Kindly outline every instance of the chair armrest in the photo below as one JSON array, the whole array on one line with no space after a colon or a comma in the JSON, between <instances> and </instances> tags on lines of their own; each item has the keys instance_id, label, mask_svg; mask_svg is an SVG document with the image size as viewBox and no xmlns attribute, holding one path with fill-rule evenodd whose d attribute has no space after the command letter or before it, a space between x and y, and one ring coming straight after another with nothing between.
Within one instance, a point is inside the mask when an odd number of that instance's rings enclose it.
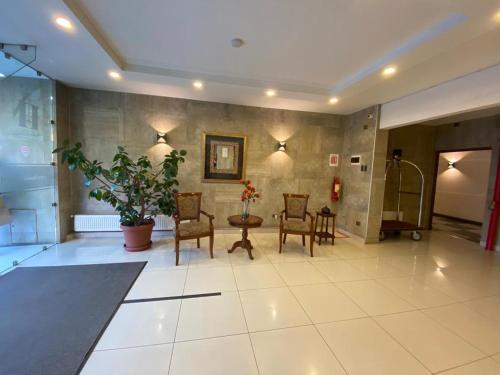
<instances>
[{"instance_id":1,"label":"chair armrest","mask_svg":"<svg viewBox=\"0 0 500 375\"><path fill-rule=\"evenodd\" d=\"M176 228L177 228L180 223L180 219L177 213L174 213L172 216L175 222Z\"/></svg>"},{"instance_id":2,"label":"chair armrest","mask_svg":"<svg viewBox=\"0 0 500 375\"><path fill-rule=\"evenodd\" d=\"M210 231L213 233L214 228L213 223L214 217L215 219L214 215L209 214L202 210L200 210L200 213L208 217L209 221Z\"/></svg>"},{"instance_id":3,"label":"chair armrest","mask_svg":"<svg viewBox=\"0 0 500 375\"><path fill-rule=\"evenodd\" d=\"M283 219L283 215L285 214L286 210L283 210L281 211L279 217L280 215L280 219Z\"/></svg>"},{"instance_id":4,"label":"chair armrest","mask_svg":"<svg viewBox=\"0 0 500 375\"><path fill-rule=\"evenodd\" d=\"M200 210L200 213L206 216L211 220L213 220L215 218L214 215L209 214L202 210Z\"/></svg>"},{"instance_id":5,"label":"chair armrest","mask_svg":"<svg viewBox=\"0 0 500 375\"><path fill-rule=\"evenodd\" d=\"M310 217L311 221L311 227L310 225L311 231L311 233L314 232L314 224L315 216L310 213L311 212L306 211L306 215Z\"/></svg>"}]
</instances>

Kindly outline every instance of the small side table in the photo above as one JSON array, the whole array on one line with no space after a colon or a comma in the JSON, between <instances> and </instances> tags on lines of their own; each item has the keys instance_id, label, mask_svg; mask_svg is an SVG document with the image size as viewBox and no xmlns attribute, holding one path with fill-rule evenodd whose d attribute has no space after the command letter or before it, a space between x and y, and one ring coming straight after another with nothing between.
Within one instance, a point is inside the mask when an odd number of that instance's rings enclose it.
<instances>
[{"instance_id":1,"label":"small side table","mask_svg":"<svg viewBox=\"0 0 500 375\"><path fill-rule=\"evenodd\" d=\"M325 238L327 243L329 237L332 239L332 245L334 244L335 232L335 221L336 213L330 213L326 214L318 210L316 213L315 234L318 238L318 244L321 245L322 238ZM331 232L328 231L330 217L332 219ZM320 227L318 231L318 224L321 219ZM326 224L324 228L325 221L326 217Z\"/></svg>"},{"instance_id":2,"label":"small side table","mask_svg":"<svg viewBox=\"0 0 500 375\"><path fill-rule=\"evenodd\" d=\"M246 249L251 260L254 259L251 251L253 247L250 240L248 238L248 229L260 227L263 221L262 217L251 215L243 221L241 215L234 215L227 218L230 225L234 227L242 228L242 241L237 241L233 244L232 248L228 250L228 253L232 253L238 247Z\"/></svg>"}]
</instances>

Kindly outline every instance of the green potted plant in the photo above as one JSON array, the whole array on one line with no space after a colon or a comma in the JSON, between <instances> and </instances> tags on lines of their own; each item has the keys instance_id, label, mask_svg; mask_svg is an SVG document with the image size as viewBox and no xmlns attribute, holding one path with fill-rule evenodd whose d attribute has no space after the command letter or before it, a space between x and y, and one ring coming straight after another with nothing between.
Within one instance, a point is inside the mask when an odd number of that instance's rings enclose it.
<instances>
[{"instance_id":1,"label":"green potted plant","mask_svg":"<svg viewBox=\"0 0 500 375\"><path fill-rule=\"evenodd\" d=\"M155 170L147 156L141 156L135 161L130 158L124 147L118 145L118 152L114 155L111 167L107 169L102 166L102 162L87 159L81 149L81 142L71 145L66 141L63 145L52 152L62 154L62 163L67 163L70 171L79 170L83 173L85 186L90 188L89 197L110 204L120 215L120 225L125 237L125 248L129 251L139 251L148 249L151 245L151 237L155 216L161 213L170 216L175 212L175 201L173 195L178 185L177 177L179 165L184 162L185 150L174 150L165 156L162 161Z\"/></svg>"}]
</instances>

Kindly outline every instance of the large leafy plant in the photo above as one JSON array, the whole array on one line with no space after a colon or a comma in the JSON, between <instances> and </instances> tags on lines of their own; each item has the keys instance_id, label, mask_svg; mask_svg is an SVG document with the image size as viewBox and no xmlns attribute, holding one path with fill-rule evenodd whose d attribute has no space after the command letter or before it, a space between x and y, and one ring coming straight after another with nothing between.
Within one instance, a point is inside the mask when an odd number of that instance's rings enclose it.
<instances>
[{"instance_id":1,"label":"large leafy plant","mask_svg":"<svg viewBox=\"0 0 500 375\"><path fill-rule=\"evenodd\" d=\"M130 158L124 147L118 145L118 150L113 159L112 166L108 170L102 166L102 162L87 159L81 149L81 142L71 145L66 141L62 147L56 149L52 152L62 154L62 162L67 163L70 171L80 170L85 178L84 183L88 188L95 182L89 193L89 198L109 203L119 214L121 224L127 226L137 226L154 222L153 217L161 213L170 216L175 212L175 201L173 195L178 185L177 177L179 165L184 162L185 150L174 150L165 156L162 162L155 169L147 156L141 156L135 161Z\"/></svg>"}]
</instances>

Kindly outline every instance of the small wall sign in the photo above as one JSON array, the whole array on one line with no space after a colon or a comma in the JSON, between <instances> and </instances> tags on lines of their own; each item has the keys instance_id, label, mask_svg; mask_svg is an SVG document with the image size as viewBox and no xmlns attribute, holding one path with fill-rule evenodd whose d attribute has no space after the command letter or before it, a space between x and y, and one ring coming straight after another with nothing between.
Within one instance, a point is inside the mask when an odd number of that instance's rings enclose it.
<instances>
[{"instance_id":1,"label":"small wall sign","mask_svg":"<svg viewBox=\"0 0 500 375\"><path fill-rule=\"evenodd\" d=\"M360 165L361 163L361 156L359 155L352 155L350 161L351 165Z\"/></svg>"},{"instance_id":2,"label":"small wall sign","mask_svg":"<svg viewBox=\"0 0 500 375\"><path fill-rule=\"evenodd\" d=\"M329 159L329 166L334 167L338 167L339 155L340 154L330 154Z\"/></svg>"}]
</instances>

